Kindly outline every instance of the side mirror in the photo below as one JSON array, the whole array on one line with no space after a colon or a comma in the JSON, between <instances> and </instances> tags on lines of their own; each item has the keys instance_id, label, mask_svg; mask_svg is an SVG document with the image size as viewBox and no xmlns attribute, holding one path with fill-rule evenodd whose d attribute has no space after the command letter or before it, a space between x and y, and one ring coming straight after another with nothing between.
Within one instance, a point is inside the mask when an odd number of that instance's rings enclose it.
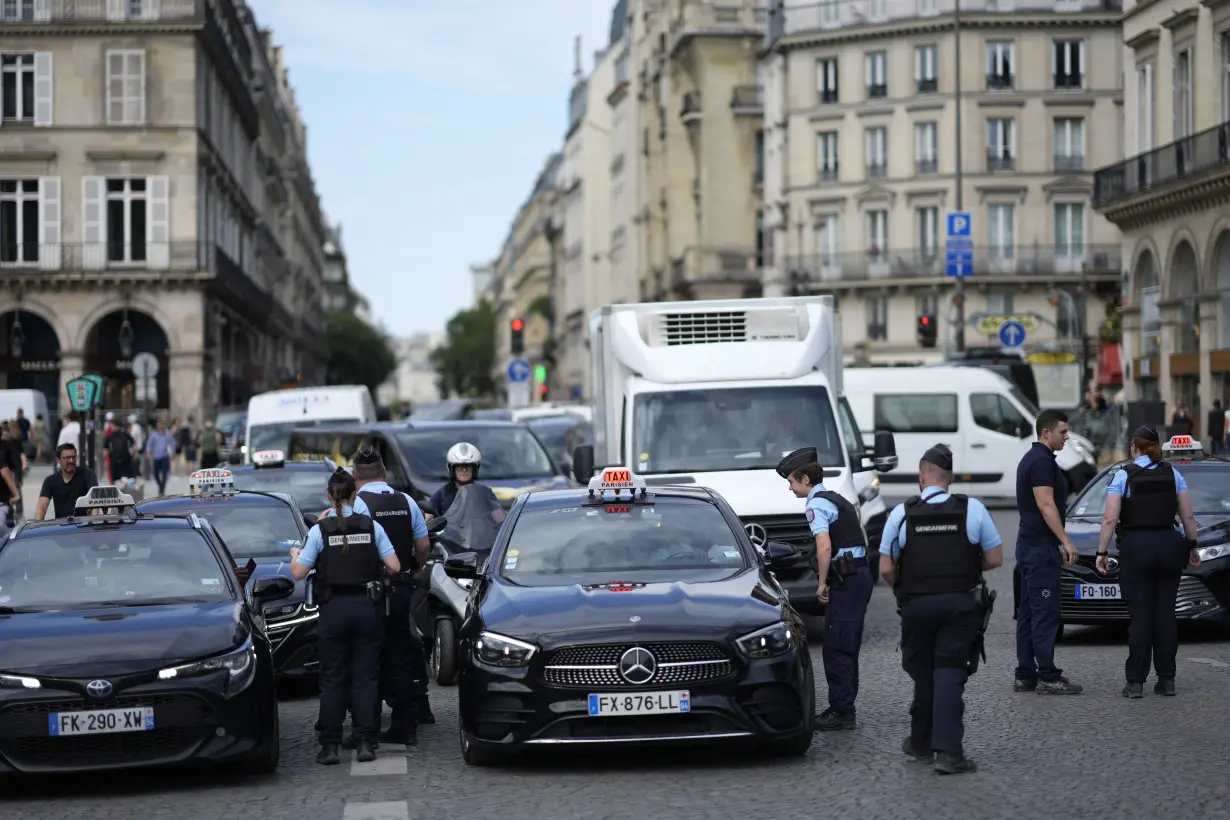
<instances>
[{"instance_id":1,"label":"side mirror","mask_svg":"<svg viewBox=\"0 0 1230 820\"><path fill-rule=\"evenodd\" d=\"M764 559L766 566L772 569L779 569L793 566L799 561L801 554L797 548L787 542L771 541L764 546Z\"/></svg>"},{"instance_id":2,"label":"side mirror","mask_svg":"<svg viewBox=\"0 0 1230 820\"><path fill-rule=\"evenodd\" d=\"M594 468L595 460L593 444L578 445L573 451L572 460L572 472L576 481L583 485L587 485L594 474Z\"/></svg>"},{"instance_id":3,"label":"side mirror","mask_svg":"<svg viewBox=\"0 0 1230 820\"><path fill-rule=\"evenodd\" d=\"M427 530L429 535L433 535L442 531L447 527L448 521L444 516L435 516L427 524Z\"/></svg>"},{"instance_id":4,"label":"side mirror","mask_svg":"<svg viewBox=\"0 0 1230 820\"><path fill-rule=\"evenodd\" d=\"M882 473L889 472L897 468L899 462L896 451L894 433L885 431L876 431L873 452L873 460L877 471Z\"/></svg>"},{"instance_id":5,"label":"side mirror","mask_svg":"<svg viewBox=\"0 0 1230 820\"><path fill-rule=\"evenodd\" d=\"M319 520L319 515L315 513L305 512L303 515L303 522L310 528L316 525Z\"/></svg>"},{"instance_id":6,"label":"side mirror","mask_svg":"<svg viewBox=\"0 0 1230 820\"><path fill-rule=\"evenodd\" d=\"M284 599L292 595L295 589L294 581L284 576L263 577L255 581L252 588L251 596L254 601L263 604L278 600Z\"/></svg>"},{"instance_id":7,"label":"side mirror","mask_svg":"<svg viewBox=\"0 0 1230 820\"><path fill-rule=\"evenodd\" d=\"M445 573L451 578L460 579L476 579L478 575L478 564L477 555L472 552L457 555L447 559L444 564Z\"/></svg>"}]
</instances>

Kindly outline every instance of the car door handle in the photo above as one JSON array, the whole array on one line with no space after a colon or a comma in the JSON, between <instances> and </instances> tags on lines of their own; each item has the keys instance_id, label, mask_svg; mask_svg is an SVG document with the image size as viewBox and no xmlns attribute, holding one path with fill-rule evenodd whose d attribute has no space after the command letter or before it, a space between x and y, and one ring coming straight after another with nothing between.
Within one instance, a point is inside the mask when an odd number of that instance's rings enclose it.
<instances>
[{"instance_id":1,"label":"car door handle","mask_svg":"<svg viewBox=\"0 0 1230 820\"><path fill-rule=\"evenodd\" d=\"M984 443L974 443L970 445L972 449L985 449L987 445Z\"/></svg>"}]
</instances>

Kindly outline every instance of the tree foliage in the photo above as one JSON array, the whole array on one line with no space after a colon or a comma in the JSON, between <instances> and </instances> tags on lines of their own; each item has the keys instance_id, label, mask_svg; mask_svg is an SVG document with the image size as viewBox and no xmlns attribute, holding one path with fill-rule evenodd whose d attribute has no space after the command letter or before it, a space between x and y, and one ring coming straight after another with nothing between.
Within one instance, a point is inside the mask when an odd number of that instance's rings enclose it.
<instances>
[{"instance_id":1,"label":"tree foliage","mask_svg":"<svg viewBox=\"0 0 1230 820\"><path fill-rule=\"evenodd\" d=\"M460 311L449 320L446 329L447 338L443 345L432 352L430 357L437 374L437 385L442 397L485 397L495 395L495 386L492 379L495 354L495 314L490 302L482 300L475 307Z\"/></svg>"},{"instance_id":2,"label":"tree foliage","mask_svg":"<svg viewBox=\"0 0 1230 820\"><path fill-rule=\"evenodd\" d=\"M357 384L366 385L374 395L378 387L386 381L398 366L398 359L387 336L379 330L365 322L352 312L338 311L330 316L327 327L327 336L329 352L328 376L330 384Z\"/></svg>"}]
</instances>

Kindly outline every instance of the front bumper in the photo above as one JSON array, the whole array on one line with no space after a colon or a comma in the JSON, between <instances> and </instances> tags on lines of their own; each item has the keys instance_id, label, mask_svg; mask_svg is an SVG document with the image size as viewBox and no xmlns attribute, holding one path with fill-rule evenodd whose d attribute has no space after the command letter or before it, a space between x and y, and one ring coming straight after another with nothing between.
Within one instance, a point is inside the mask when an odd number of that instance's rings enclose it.
<instances>
[{"instance_id":1,"label":"front bumper","mask_svg":"<svg viewBox=\"0 0 1230 820\"><path fill-rule=\"evenodd\" d=\"M224 672L171 686L161 681L129 687L112 697L95 701L69 691L45 688L32 690L0 689L0 773L44 773L94 771L182 763L186 761L223 762L256 756L266 743L277 740L273 729L277 704L272 689L256 679L243 690L229 697L221 695ZM153 730L74 736L51 736L48 715L58 712L86 711L140 706L154 709Z\"/></svg>"},{"instance_id":2,"label":"front bumper","mask_svg":"<svg viewBox=\"0 0 1230 820\"><path fill-rule=\"evenodd\" d=\"M575 669L551 673L540 660L524 669L495 668L475 662L464 643L458 694L461 725L472 743L495 753L509 754L525 746L620 744L645 745L670 744L686 745L719 741L781 741L811 731L812 697L806 644L775 658L762 660L728 660L725 674L706 677L698 665L677 667L670 683L645 686L618 685L602 675ZM589 694L625 695L684 690L690 692L690 712L654 715L590 717L588 706Z\"/></svg>"}]
</instances>

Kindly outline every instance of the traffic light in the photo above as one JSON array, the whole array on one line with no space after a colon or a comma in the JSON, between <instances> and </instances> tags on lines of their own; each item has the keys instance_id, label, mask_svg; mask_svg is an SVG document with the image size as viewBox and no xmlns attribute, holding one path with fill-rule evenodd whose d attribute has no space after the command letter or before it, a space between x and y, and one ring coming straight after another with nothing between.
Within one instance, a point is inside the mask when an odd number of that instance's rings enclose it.
<instances>
[{"instance_id":1,"label":"traffic light","mask_svg":"<svg viewBox=\"0 0 1230 820\"><path fill-rule=\"evenodd\" d=\"M510 323L510 351L513 356L520 356L524 351L524 342L523 338L524 324L522 318L513 318Z\"/></svg>"},{"instance_id":2,"label":"traffic light","mask_svg":"<svg viewBox=\"0 0 1230 820\"><path fill-rule=\"evenodd\" d=\"M533 369L534 380L541 385L545 385L547 381L547 368L545 364L536 364Z\"/></svg>"},{"instance_id":3,"label":"traffic light","mask_svg":"<svg viewBox=\"0 0 1230 820\"><path fill-rule=\"evenodd\" d=\"M545 383L540 385L538 390L542 401L548 401L548 387Z\"/></svg>"},{"instance_id":4,"label":"traffic light","mask_svg":"<svg viewBox=\"0 0 1230 820\"><path fill-rule=\"evenodd\" d=\"M917 334L918 343L923 347L928 348L935 348L937 341L937 332L936 319L933 314L925 314L918 317Z\"/></svg>"}]
</instances>

